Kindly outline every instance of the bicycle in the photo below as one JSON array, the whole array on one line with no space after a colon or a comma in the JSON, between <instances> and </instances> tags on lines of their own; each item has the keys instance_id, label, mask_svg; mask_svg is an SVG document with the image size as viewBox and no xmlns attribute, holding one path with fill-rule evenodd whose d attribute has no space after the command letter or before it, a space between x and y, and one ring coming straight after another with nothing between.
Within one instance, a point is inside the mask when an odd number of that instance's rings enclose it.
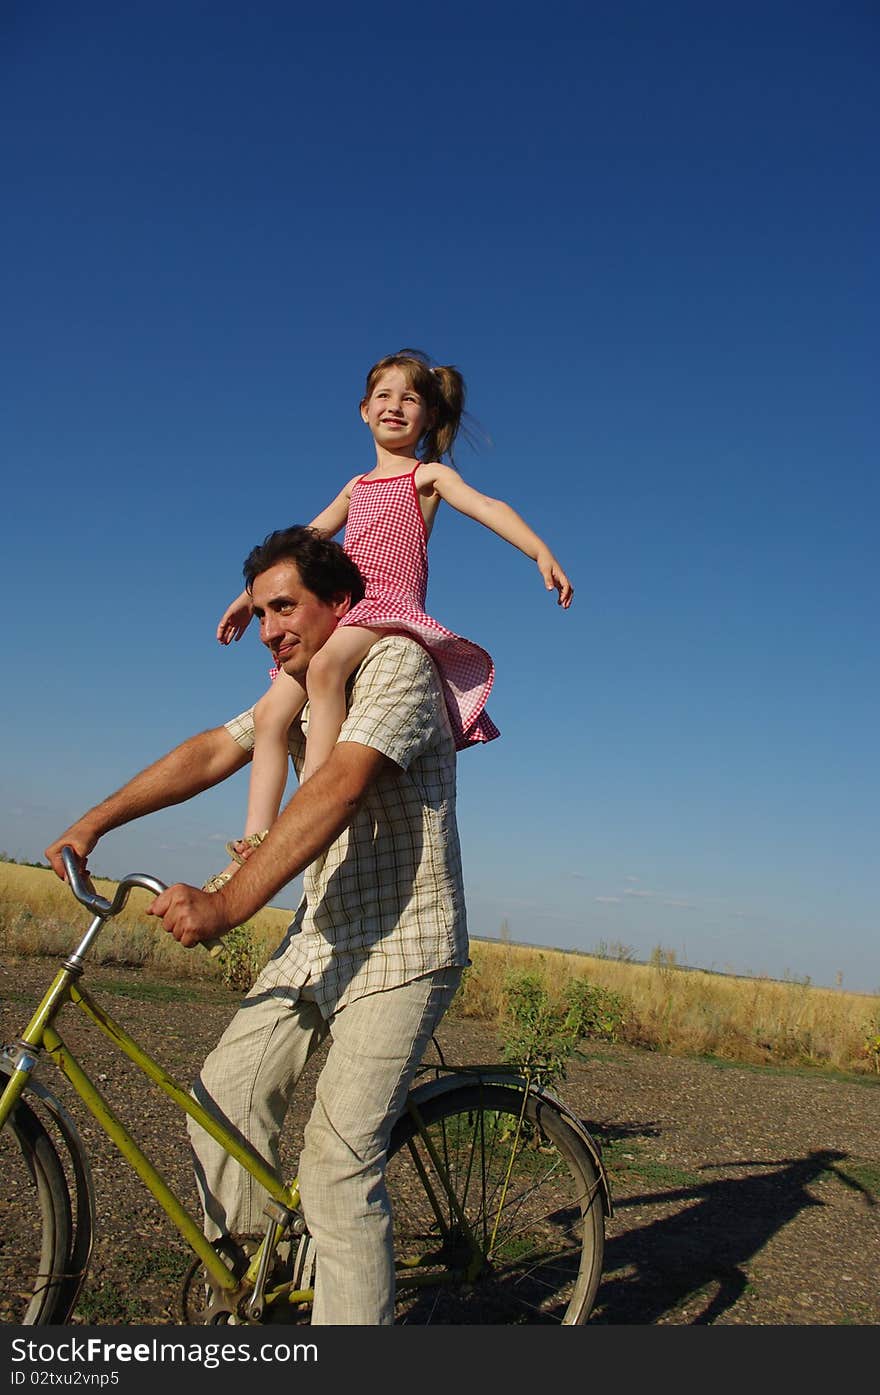
<instances>
[{"instance_id":1,"label":"bicycle","mask_svg":"<svg viewBox=\"0 0 880 1395\"><path fill-rule=\"evenodd\" d=\"M24 1324L62 1324L70 1318L88 1270L97 1215L89 1161L80 1131L67 1107L34 1074L40 1058L50 1058L168 1216L194 1255L179 1295L179 1318L186 1324L308 1322L314 1291L314 1246L302 1214L297 1179L287 1186L249 1145L211 1116L82 987L86 958L104 924L122 910L135 886L160 895L165 886L153 876L131 873L119 883L112 902L98 895L80 872L73 850L65 847L62 857L71 891L94 917L78 946L62 963L20 1039L0 1051L0 1071L6 1079L0 1103L0 1320ZM613 1207L600 1150L579 1118L532 1074L506 1065L447 1066L440 1052L440 1064L422 1067L392 1133L386 1177L393 1209L398 1323L585 1323L593 1305L602 1270L605 1218ZM67 1004L77 1006L177 1107L197 1120L266 1190L266 1233L248 1243L236 1236L211 1244L65 1044L55 1024Z\"/></svg>"}]
</instances>

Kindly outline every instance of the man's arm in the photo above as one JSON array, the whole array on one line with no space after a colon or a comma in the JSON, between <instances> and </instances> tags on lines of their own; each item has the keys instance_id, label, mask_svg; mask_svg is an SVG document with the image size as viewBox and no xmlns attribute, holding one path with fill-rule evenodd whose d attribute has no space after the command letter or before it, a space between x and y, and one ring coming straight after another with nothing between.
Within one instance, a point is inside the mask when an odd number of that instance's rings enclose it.
<instances>
[{"instance_id":1,"label":"man's arm","mask_svg":"<svg viewBox=\"0 0 880 1395\"><path fill-rule=\"evenodd\" d=\"M119 790L83 815L45 850L45 856L58 876L65 879L60 853L64 845L72 846L86 869L86 860L100 838L109 831L151 813L184 801L225 780L248 762L250 754L235 741L223 726L195 735L135 776Z\"/></svg>"},{"instance_id":2,"label":"man's arm","mask_svg":"<svg viewBox=\"0 0 880 1395\"><path fill-rule=\"evenodd\" d=\"M268 836L231 880L216 893L206 893L181 883L169 888L147 908L147 913L161 917L165 928L184 946L191 947L246 921L269 902L270 898L328 848L352 821L367 790L380 774L395 768L394 762L374 748L354 742L337 745L326 762L298 790L269 831Z\"/></svg>"}]
</instances>

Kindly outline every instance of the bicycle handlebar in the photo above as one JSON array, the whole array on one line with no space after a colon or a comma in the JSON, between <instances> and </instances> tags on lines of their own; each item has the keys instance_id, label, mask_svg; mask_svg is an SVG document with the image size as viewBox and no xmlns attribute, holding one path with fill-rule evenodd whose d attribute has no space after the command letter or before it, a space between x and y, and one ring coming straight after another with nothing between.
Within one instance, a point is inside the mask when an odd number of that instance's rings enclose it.
<instances>
[{"instance_id":1,"label":"bicycle handlebar","mask_svg":"<svg viewBox=\"0 0 880 1395\"><path fill-rule=\"evenodd\" d=\"M123 909L133 888L140 887L152 892L156 897L166 890L165 884L150 875L138 873L129 874L119 882L112 902L101 896L90 885L90 878L84 876L76 853L72 847L65 845L61 850L61 858L71 890L76 899L95 915L103 919L111 918Z\"/></svg>"},{"instance_id":2,"label":"bicycle handlebar","mask_svg":"<svg viewBox=\"0 0 880 1395\"><path fill-rule=\"evenodd\" d=\"M158 879L147 874L137 873L129 874L119 882L112 903L97 893L90 885L91 879L83 874L77 855L72 847L65 845L61 850L61 858L72 893L92 914L104 921L113 917L123 909L133 888L138 887L148 890L156 897L167 889L166 885ZM203 946L212 957L216 957L222 950L222 940L218 937L201 942Z\"/></svg>"}]
</instances>

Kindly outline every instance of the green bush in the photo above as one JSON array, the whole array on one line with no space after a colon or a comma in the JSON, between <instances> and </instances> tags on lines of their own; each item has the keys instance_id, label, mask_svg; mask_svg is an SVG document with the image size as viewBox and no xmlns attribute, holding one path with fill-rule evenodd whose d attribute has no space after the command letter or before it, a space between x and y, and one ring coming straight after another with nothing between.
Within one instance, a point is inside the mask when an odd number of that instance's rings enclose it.
<instances>
[{"instance_id":1,"label":"green bush","mask_svg":"<svg viewBox=\"0 0 880 1395\"><path fill-rule=\"evenodd\" d=\"M222 938L222 950L219 959L221 977L224 984L235 991L246 992L252 985L263 964L265 956L256 941L248 925L231 928Z\"/></svg>"},{"instance_id":2,"label":"green bush","mask_svg":"<svg viewBox=\"0 0 880 1395\"><path fill-rule=\"evenodd\" d=\"M555 1003L537 975L519 971L507 974L504 985L504 1005L502 1014L503 1052L505 1062L521 1064L547 1084L564 1077L568 1061L580 1041L588 1038L614 1041L618 1039L625 1022L622 1000L614 993L580 979L570 981Z\"/></svg>"},{"instance_id":3,"label":"green bush","mask_svg":"<svg viewBox=\"0 0 880 1395\"><path fill-rule=\"evenodd\" d=\"M590 983L583 979L574 979L568 985L562 998L566 1011L566 1020L576 1032L578 1037L616 1042L620 1039L626 1020L623 999L611 990Z\"/></svg>"}]
</instances>

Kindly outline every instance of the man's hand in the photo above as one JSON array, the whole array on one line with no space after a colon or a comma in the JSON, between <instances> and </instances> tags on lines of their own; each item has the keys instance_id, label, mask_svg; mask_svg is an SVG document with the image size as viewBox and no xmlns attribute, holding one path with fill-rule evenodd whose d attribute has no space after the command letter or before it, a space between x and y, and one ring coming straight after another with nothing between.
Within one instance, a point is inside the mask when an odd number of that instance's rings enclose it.
<instances>
[{"instance_id":1,"label":"man's hand","mask_svg":"<svg viewBox=\"0 0 880 1395\"><path fill-rule=\"evenodd\" d=\"M67 880L61 857L61 849L66 846L72 847L79 860L84 878L88 875L87 858L98 842L98 836L86 823L84 818L74 824L63 834L45 849L44 855L57 876L63 881Z\"/></svg>"},{"instance_id":2,"label":"man's hand","mask_svg":"<svg viewBox=\"0 0 880 1395\"><path fill-rule=\"evenodd\" d=\"M167 889L146 908L146 914L156 916L162 919L164 927L179 943L188 948L221 935L232 927L224 907L222 892L207 893L186 884L175 884Z\"/></svg>"}]
</instances>

